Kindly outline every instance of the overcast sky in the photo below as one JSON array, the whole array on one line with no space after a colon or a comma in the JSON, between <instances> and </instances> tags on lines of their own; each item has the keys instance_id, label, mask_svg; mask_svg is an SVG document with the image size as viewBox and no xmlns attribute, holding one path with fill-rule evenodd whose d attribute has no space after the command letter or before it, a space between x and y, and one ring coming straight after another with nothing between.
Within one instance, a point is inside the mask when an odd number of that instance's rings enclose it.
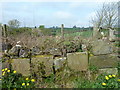
<instances>
[{"instance_id":1,"label":"overcast sky","mask_svg":"<svg viewBox=\"0 0 120 90\"><path fill-rule=\"evenodd\" d=\"M73 27L75 25L79 27L85 27L91 25L89 21L91 20L91 16L93 16L94 15L96 10L97 10L101 7L103 2L70 2L66 2L60 1L62 2L2 2L0 6L1 10L0 10L2 14L0 15L0 19L2 23L6 23L10 20L15 19L19 20L21 22L21 26L30 26L30 27L34 26L45 25L45 27L57 26L61 26L59 25L63 24L67 27Z\"/></svg>"}]
</instances>

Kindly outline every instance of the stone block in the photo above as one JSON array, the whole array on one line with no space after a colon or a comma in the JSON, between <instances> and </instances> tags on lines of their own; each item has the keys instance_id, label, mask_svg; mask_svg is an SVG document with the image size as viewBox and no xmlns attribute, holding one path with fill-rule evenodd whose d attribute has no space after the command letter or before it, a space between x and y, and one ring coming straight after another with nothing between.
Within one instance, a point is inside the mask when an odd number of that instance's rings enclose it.
<instances>
[{"instance_id":1,"label":"stone block","mask_svg":"<svg viewBox=\"0 0 120 90\"><path fill-rule=\"evenodd\" d=\"M92 56L89 58L89 62L90 64L95 66L99 68L106 68L113 67L117 67L118 63L119 62L120 62L119 58L118 57L111 54L107 54L109 55L102 55L96 56Z\"/></svg>"},{"instance_id":2,"label":"stone block","mask_svg":"<svg viewBox=\"0 0 120 90\"><path fill-rule=\"evenodd\" d=\"M60 57L62 58L55 59L54 62L55 69L56 71L61 69L62 67L63 69L66 63L66 57Z\"/></svg>"},{"instance_id":3,"label":"stone block","mask_svg":"<svg viewBox=\"0 0 120 90\"><path fill-rule=\"evenodd\" d=\"M32 58L33 70L36 72L41 72L41 70L39 69L41 69L45 71L45 75L47 75L47 76L53 73L53 64L54 60L53 59L53 55L40 55L36 56Z\"/></svg>"},{"instance_id":4,"label":"stone block","mask_svg":"<svg viewBox=\"0 0 120 90\"><path fill-rule=\"evenodd\" d=\"M88 68L88 56L87 52L78 52L74 53L68 53L67 56L68 67L73 70L76 71L86 71Z\"/></svg>"},{"instance_id":5,"label":"stone block","mask_svg":"<svg viewBox=\"0 0 120 90\"><path fill-rule=\"evenodd\" d=\"M116 37L114 33L115 33L115 30L109 29L109 40L112 41L116 40Z\"/></svg>"},{"instance_id":6,"label":"stone block","mask_svg":"<svg viewBox=\"0 0 120 90\"><path fill-rule=\"evenodd\" d=\"M98 55L107 54L113 53L113 46L109 43L111 42L104 41L101 39L102 40L97 40L92 43L92 52L94 55Z\"/></svg>"},{"instance_id":7,"label":"stone block","mask_svg":"<svg viewBox=\"0 0 120 90\"><path fill-rule=\"evenodd\" d=\"M2 68L9 68L10 66L8 62L7 61L2 63Z\"/></svg>"},{"instance_id":8,"label":"stone block","mask_svg":"<svg viewBox=\"0 0 120 90\"><path fill-rule=\"evenodd\" d=\"M98 72L100 74L104 73L108 74L112 74L117 75L118 73L118 69L116 68L105 68L103 69L99 69Z\"/></svg>"},{"instance_id":9,"label":"stone block","mask_svg":"<svg viewBox=\"0 0 120 90\"><path fill-rule=\"evenodd\" d=\"M24 76L29 76L30 74L30 62L29 64L30 60L26 58L25 59L21 59L19 58L17 59L13 59L12 64L11 62L13 70L15 70L19 73L20 73Z\"/></svg>"}]
</instances>

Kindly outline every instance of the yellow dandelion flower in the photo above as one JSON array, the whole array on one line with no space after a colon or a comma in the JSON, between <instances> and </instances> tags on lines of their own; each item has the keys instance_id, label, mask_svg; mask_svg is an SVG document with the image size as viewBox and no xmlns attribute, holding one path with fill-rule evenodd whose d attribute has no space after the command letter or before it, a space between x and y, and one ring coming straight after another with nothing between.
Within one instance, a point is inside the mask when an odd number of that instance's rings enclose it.
<instances>
[{"instance_id":1,"label":"yellow dandelion flower","mask_svg":"<svg viewBox=\"0 0 120 90\"><path fill-rule=\"evenodd\" d=\"M9 69L7 68L5 68L5 71Z\"/></svg>"},{"instance_id":2,"label":"yellow dandelion flower","mask_svg":"<svg viewBox=\"0 0 120 90\"><path fill-rule=\"evenodd\" d=\"M0 81L2 80L1 78Z\"/></svg>"},{"instance_id":3,"label":"yellow dandelion flower","mask_svg":"<svg viewBox=\"0 0 120 90\"><path fill-rule=\"evenodd\" d=\"M120 82L120 79L116 80L119 82Z\"/></svg>"},{"instance_id":4,"label":"yellow dandelion flower","mask_svg":"<svg viewBox=\"0 0 120 90\"><path fill-rule=\"evenodd\" d=\"M13 89L16 90L16 88Z\"/></svg>"},{"instance_id":5,"label":"yellow dandelion flower","mask_svg":"<svg viewBox=\"0 0 120 90\"><path fill-rule=\"evenodd\" d=\"M28 78L24 79L26 80L30 79Z\"/></svg>"},{"instance_id":6,"label":"yellow dandelion flower","mask_svg":"<svg viewBox=\"0 0 120 90\"><path fill-rule=\"evenodd\" d=\"M27 83L27 86L29 86L29 83Z\"/></svg>"},{"instance_id":7,"label":"yellow dandelion flower","mask_svg":"<svg viewBox=\"0 0 120 90\"><path fill-rule=\"evenodd\" d=\"M13 71L13 73L16 73L16 71Z\"/></svg>"},{"instance_id":8,"label":"yellow dandelion flower","mask_svg":"<svg viewBox=\"0 0 120 90\"><path fill-rule=\"evenodd\" d=\"M116 75L111 75L114 77L116 77Z\"/></svg>"},{"instance_id":9,"label":"yellow dandelion flower","mask_svg":"<svg viewBox=\"0 0 120 90\"><path fill-rule=\"evenodd\" d=\"M109 75L110 78L112 78L112 75Z\"/></svg>"},{"instance_id":10,"label":"yellow dandelion flower","mask_svg":"<svg viewBox=\"0 0 120 90\"><path fill-rule=\"evenodd\" d=\"M2 75L4 76L6 74L3 73Z\"/></svg>"},{"instance_id":11,"label":"yellow dandelion flower","mask_svg":"<svg viewBox=\"0 0 120 90\"><path fill-rule=\"evenodd\" d=\"M5 69L2 69L2 71L5 71Z\"/></svg>"},{"instance_id":12,"label":"yellow dandelion flower","mask_svg":"<svg viewBox=\"0 0 120 90\"><path fill-rule=\"evenodd\" d=\"M25 83L22 83L22 86L25 86Z\"/></svg>"},{"instance_id":13,"label":"yellow dandelion flower","mask_svg":"<svg viewBox=\"0 0 120 90\"><path fill-rule=\"evenodd\" d=\"M107 85L105 84L107 83L102 83L103 86Z\"/></svg>"},{"instance_id":14,"label":"yellow dandelion flower","mask_svg":"<svg viewBox=\"0 0 120 90\"><path fill-rule=\"evenodd\" d=\"M3 72L2 74L4 77L5 73L5 72Z\"/></svg>"},{"instance_id":15,"label":"yellow dandelion flower","mask_svg":"<svg viewBox=\"0 0 120 90\"><path fill-rule=\"evenodd\" d=\"M108 80L110 78L107 76L105 76L105 79Z\"/></svg>"},{"instance_id":16,"label":"yellow dandelion flower","mask_svg":"<svg viewBox=\"0 0 120 90\"><path fill-rule=\"evenodd\" d=\"M10 70L6 71L9 72L10 72Z\"/></svg>"},{"instance_id":17,"label":"yellow dandelion flower","mask_svg":"<svg viewBox=\"0 0 120 90\"><path fill-rule=\"evenodd\" d=\"M35 82L35 79L31 79L32 82Z\"/></svg>"}]
</instances>

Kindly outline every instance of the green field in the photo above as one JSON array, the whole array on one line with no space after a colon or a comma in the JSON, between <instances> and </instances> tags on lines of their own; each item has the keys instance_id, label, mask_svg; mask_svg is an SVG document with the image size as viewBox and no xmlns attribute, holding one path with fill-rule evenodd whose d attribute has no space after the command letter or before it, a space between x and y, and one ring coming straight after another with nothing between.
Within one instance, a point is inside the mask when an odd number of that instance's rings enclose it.
<instances>
[{"instance_id":1,"label":"green field","mask_svg":"<svg viewBox=\"0 0 120 90\"><path fill-rule=\"evenodd\" d=\"M91 37L93 32L92 30L88 30L88 31L77 32L73 33L65 34L65 36L78 36L87 37Z\"/></svg>"}]
</instances>

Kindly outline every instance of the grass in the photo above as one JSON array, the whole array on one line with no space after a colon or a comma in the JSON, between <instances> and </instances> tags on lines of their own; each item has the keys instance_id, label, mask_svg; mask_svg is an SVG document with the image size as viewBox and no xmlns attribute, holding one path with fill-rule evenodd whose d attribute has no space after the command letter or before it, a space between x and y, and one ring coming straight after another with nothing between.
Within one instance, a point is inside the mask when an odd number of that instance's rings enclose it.
<instances>
[{"instance_id":1,"label":"grass","mask_svg":"<svg viewBox=\"0 0 120 90\"><path fill-rule=\"evenodd\" d=\"M72 72L71 71L71 75L68 75L65 71L63 74L63 72L59 74L56 76L53 74L52 73L49 77L43 78L44 79L40 82L36 81L38 80L33 79L32 75L31 77L24 77L20 74L13 70L8 70L8 68L4 68L6 69L2 69L2 78L1 76L0 80L2 80L2 87L5 88L10 88L8 89L13 88L63 88L67 87L67 84L65 83L68 83L73 86L69 86L69 87L74 88L118 88L120 84L120 77L116 75L112 74L102 74L98 76L95 80L88 80L84 75L82 76L81 77L82 73L82 71L80 75L75 75L78 73L74 73ZM91 66L91 70L93 71L95 70L96 72L96 68L95 66ZM74 74L71 78L72 73ZM38 87L36 84L36 83L39 85ZM65 74L67 75L62 75Z\"/></svg>"},{"instance_id":2,"label":"grass","mask_svg":"<svg viewBox=\"0 0 120 90\"><path fill-rule=\"evenodd\" d=\"M98 69L95 65L90 65L89 68L89 70L93 72L94 73L95 73L99 70Z\"/></svg>"},{"instance_id":3,"label":"grass","mask_svg":"<svg viewBox=\"0 0 120 90\"><path fill-rule=\"evenodd\" d=\"M75 79L74 84L75 84L75 88L118 88L120 83L120 79L115 75L107 75L101 74L103 75L99 75L98 78L94 81L90 81L86 79L79 78Z\"/></svg>"},{"instance_id":4,"label":"grass","mask_svg":"<svg viewBox=\"0 0 120 90\"><path fill-rule=\"evenodd\" d=\"M81 78L76 78L78 79L75 79L74 83L74 87L77 88L94 88L94 82L89 81Z\"/></svg>"},{"instance_id":5,"label":"grass","mask_svg":"<svg viewBox=\"0 0 120 90\"><path fill-rule=\"evenodd\" d=\"M67 34L64 35L67 36L77 36L88 37L92 36L92 32L93 33L91 30L87 30L89 31L78 32Z\"/></svg>"},{"instance_id":6,"label":"grass","mask_svg":"<svg viewBox=\"0 0 120 90\"><path fill-rule=\"evenodd\" d=\"M2 77L0 77L0 80L2 80L2 88L10 88L8 89L13 88L34 88L35 84L34 81L35 83L35 79L33 79L29 77L28 76L26 80L26 77L24 77L20 74L13 70L10 70L7 68L3 69L2 70Z\"/></svg>"}]
</instances>

